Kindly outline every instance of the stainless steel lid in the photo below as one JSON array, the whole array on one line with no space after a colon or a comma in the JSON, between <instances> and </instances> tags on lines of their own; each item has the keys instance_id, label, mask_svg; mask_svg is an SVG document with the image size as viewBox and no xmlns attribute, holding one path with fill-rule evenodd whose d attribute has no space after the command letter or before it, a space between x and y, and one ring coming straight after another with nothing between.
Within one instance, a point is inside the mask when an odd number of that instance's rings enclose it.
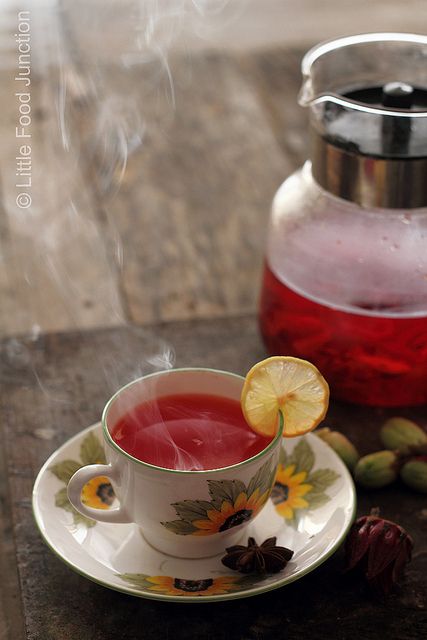
<instances>
[{"instance_id":1,"label":"stainless steel lid","mask_svg":"<svg viewBox=\"0 0 427 640\"><path fill-rule=\"evenodd\" d=\"M412 34L381 33L361 35L343 38L319 45L307 53L302 64L304 80L299 103L310 108L311 142L311 155L314 177L321 186L335 195L352 201L364 207L413 208L427 206L427 36Z\"/></svg>"}]
</instances>

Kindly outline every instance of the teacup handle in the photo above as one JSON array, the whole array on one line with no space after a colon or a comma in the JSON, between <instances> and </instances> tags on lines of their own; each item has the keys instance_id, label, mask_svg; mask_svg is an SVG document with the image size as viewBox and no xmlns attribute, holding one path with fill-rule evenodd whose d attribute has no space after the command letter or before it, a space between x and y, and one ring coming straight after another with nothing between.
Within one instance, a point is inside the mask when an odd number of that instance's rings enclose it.
<instances>
[{"instance_id":1,"label":"teacup handle","mask_svg":"<svg viewBox=\"0 0 427 640\"><path fill-rule=\"evenodd\" d=\"M68 498L73 507L80 513L87 517L101 522L118 523L128 523L132 522L122 506L112 509L105 510L103 509L96 509L83 504L81 497L82 490L85 484L94 478L101 476L106 476L114 479L114 470L111 465L101 464L95 464L82 467L76 471L69 481L67 489Z\"/></svg>"}]
</instances>

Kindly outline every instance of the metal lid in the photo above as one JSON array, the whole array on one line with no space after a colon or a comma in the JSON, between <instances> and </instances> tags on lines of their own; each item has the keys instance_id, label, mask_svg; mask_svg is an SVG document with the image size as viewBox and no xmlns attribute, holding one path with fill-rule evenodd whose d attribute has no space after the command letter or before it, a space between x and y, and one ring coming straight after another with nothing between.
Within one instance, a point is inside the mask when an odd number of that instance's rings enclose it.
<instances>
[{"instance_id":1,"label":"metal lid","mask_svg":"<svg viewBox=\"0 0 427 640\"><path fill-rule=\"evenodd\" d=\"M413 34L383 34L379 33L348 37L319 45L307 53L302 64L304 80L299 103L310 108L313 174L320 185L335 195L368 207L411 208L427 206L427 37Z\"/></svg>"}]
</instances>

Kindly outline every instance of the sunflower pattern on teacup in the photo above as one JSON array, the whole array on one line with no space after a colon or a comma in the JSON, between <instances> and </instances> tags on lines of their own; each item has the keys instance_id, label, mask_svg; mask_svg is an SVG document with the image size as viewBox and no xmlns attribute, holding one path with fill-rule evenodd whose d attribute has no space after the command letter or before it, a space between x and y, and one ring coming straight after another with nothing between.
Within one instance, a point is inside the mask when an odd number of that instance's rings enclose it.
<instances>
[{"instance_id":1,"label":"sunflower pattern on teacup","mask_svg":"<svg viewBox=\"0 0 427 640\"><path fill-rule=\"evenodd\" d=\"M243 576L223 575L214 578L188 579L164 575L155 575L155 576L139 573L127 573L125 574L117 574L120 579L137 589L147 594L159 594L169 596L183 597L194 596L198 597L222 595L244 590L249 589L260 582L268 579L268 576L250 575Z\"/></svg>"},{"instance_id":2,"label":"sunflower pattern on teacup","mask_svg":"<svg viewBox=\"0 0 427 640\"><path fill-rule=\"evenodd\" d=\"M105 464L106 462L104 450L101 442L95 434L91 432L84 438L80 447L80 451L79 460L67 459L49 467L49 471L55 475L65 486L55 493L55 505L60 508L72 513L74 524L89 527L95 526L96 521L85 517L76 511L69 501L67 495L67 485L73 474L81 467L91 464ZM94 508L107 509L111 506L115 498L112 486L107 477L98 477L93 479L84 486L82 492L82 501L87 505Z\"/></svg>"},{"instance_id":3,"label":"sunflower pattern on teacup","mask_svg":"<svg viewBox=\"0 0 427 640\"><path fill-rule=\"evenodd\" d=\"M175 510L180 519L161 523L165 528L178 535L206 536L225 531L253 519L259 512L269 498L276 473L276 468L272 464L272 457L270 457L252 478L247 485L239 480L223 480L219 481L207 480L207 487L211 500L184 500L171 505Z\"/></svg>"},{"instance_id":4,"label":"sunflower pattern on teacup","mask_svg":"<svg viewBox=\"0 0 427 640\"><path fill-rule=\"evenodd\" d=\"M296 525L303 512L316 509L327 503L330 499L326 491L339 478L339 474L328 468L313 470L315 459L314 453L306 440L302 439L289 455L282 446L277 473L270 470L271 460L267 461L246 487L242 482L235 480L217 482L208 480L208 489L211 501L185 500L172 505L180 519L174 521L162 523L168 529L180 535L190 535L205 536L229 529L255 517L270 496L277 513L285 519L289 524ZM74 525L94 526L97 522L79 514L71 505L67 496L67 485L74 472L87 464L105 463L105 455L101 442L93 432L85 437L81 444L79 460L66 459L48 468L65 486L55 493L55 506L72 513ZM82 501L93 508L108 509L114 500L114 493L110 482L106 476L92 479L83 489ZM269 474L275 475L275 481L270 494L272 480Z\"/></svg>"},{"instance_id":5,"label":"sunflower pattern on teacup","mask_svg":"<svg viewBox=\"0 0 427 640\"><path fill-rule=\"evenodd\" d=\"M302 439L294 448L290 454L282 447L274 486L272 490L271 497L277 513L292 525L296 525L300 516L306 511L317 509L327 503L331 499L325 491L341 476L331 469L325 468L313 470L315 459L314 452L306 440Z\"/></svg>"}]
</instances>

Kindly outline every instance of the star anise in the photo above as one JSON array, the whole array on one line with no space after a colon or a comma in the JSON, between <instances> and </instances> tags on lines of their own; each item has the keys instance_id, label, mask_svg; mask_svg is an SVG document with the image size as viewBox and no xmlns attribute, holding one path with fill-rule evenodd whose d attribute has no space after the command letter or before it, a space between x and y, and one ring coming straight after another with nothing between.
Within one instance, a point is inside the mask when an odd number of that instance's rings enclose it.
<instances>
[{"instance_id":1,"label":"star anise","mask_svg":"<svg viewBox=\"0 0 427 640\"><path fill-rule=\"evenodd\" d=\"M248 537L248 546L240 545L235 545L226 549L226 554L221 560L224 565L231 569L244 573L257 573L262 574L279 572L284 568L293 555L293 551L281 546L276 546L276 536L265 540L259 547L253 537Z\"/></svg>"}]
</instances>

